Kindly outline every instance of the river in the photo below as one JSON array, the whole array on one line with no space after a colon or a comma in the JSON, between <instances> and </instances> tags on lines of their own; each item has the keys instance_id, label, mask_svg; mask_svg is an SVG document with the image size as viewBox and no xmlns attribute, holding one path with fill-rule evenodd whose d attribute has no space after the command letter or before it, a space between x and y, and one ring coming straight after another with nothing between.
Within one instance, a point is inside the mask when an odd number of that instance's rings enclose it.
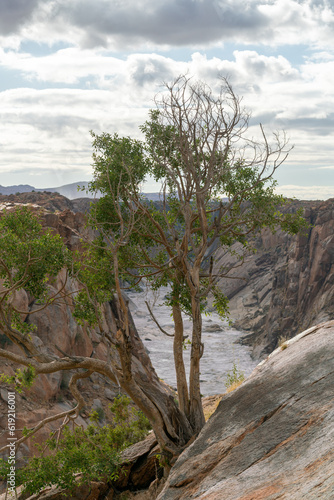
<instances>
[{"instance_id":1,"label":"river","mask_svg":"<svg viewBox=\"0 0 334 500\"><path fill-rule=\"evenodd\" d=\"M206 396L225 392L226 374L232 369L234 361L241 372L248 377L258 363L251 358L249 347L237 343L243 333L229 326L227 321L222 321L216 312L203 317L203 332L204 352L201 362L201 393ZM150 316L145 301L149 303L157 320L163 329L169 333L173 333L173 322L171 316L171 310L163 304L163 297L167 294L168 288L161 288L158 295L146 290L139 292L127 292L130 302L130 309L139 333L150 355L153 364L159 377L176 389L176 380L173 359L173 339L162 333ZM187 374L189 370L190 347L186 345L184 355ZM191 323L188 318L184 318L185 334L191 334Z\"/></svg>"}]
</instances>

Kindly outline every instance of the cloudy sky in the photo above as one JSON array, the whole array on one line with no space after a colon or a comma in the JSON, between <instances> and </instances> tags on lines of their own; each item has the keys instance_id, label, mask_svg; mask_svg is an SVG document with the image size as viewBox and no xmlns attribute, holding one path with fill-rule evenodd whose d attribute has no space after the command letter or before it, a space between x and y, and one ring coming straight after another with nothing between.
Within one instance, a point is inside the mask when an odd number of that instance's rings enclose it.
<instances>
[{"instance_id":1,"label":"cloudy sky","mask_svg":"<svg viewBox=\"0 0 334 500\"><path fill-rule=\"evenodd\" d=\"M56 186L91 179L91 143L90 130L140 137L138 126L145 121L155 95L162 83L184 73L205 81L214 87L220 75L228 77L236 93L243 98L244 105L252 112L252 130L260 121L267 131L286 130L294 149L276 176L283 194L306 199L326 199L334 196L334 0L0 0L0 185L29 184L39 188ZM155 186L149 184L146 190L153 191Z\"/></svg>"}]
</instances>

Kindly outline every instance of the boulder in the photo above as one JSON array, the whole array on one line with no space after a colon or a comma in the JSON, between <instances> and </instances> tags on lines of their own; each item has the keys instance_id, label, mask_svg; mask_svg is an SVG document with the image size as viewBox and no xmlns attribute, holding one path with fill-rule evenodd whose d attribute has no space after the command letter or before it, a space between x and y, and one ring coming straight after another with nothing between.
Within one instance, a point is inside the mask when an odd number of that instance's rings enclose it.
<instances>
[{"instance_id":1,"label":"boulder","mask_svg":"<svg viewBox=\"0 0 334 500\"><path fill-rule=\"evenodd\" d=\"M156 438L152 431L144 440L134 444L122 452L122 470L118 479L112 485L117 489L134 489L136 490L146 488L158 477L162 475L162 470L158 462L158 455L160 451Z\"/></svg>"},{"instance_id":2,"label":"boulder","mask_svg":"<svg viewBox=\"0 0 334 500\"><path fill-rule=\"evenodd\" d=\"M334 321L329 321L303 332L278 348L254 370L252 374L237 390L224 396L216 411L206 424L196 441L180 456L172 470L164 488L158 499L163 500L192 499L223 500L297 500L334 499L334 451L333 447L334 415L333 393L334 377L333 363L334 357Z\"/></svg>"}]
</instances>

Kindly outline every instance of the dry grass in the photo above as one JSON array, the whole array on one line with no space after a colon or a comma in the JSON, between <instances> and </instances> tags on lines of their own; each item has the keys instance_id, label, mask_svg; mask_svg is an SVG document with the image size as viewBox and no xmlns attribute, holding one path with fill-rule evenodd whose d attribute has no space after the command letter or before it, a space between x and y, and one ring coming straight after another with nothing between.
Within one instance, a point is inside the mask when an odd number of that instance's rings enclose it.
<instances>
[{"instance_id":1,"label":"dry grass","mask_svg":"<svg viewBox=\"0 0 334 500\"><path fill-rule=\"evenodd\" d=\"M207 421L215 411L217 408L220 401L222 397L222 393L218 395L208 396L202 399L204 415L205 417L205 421Z\"/></svg>"},{"instance_id":2,"label":"dry grass","mask_svg":"<svg viewBox=\"0 0 334 500\"><path fill-rule=\"evenodd\" d=\"M239 387L243 382L245 380L239 380L234 382L226 389L226 393L229 393L233 391Z\"/></svg>"},{"instance_id":3,"label":"dry grass","mask_svg":"<svg viewBox=\"0 0 334 500\"><path fill-rule=\"evenodd\" d=\"M278 339L278 346L282 348L280 349L283 350L287 348L288 346L287 341L289 340L288 337L284 336L280 336Z\"/></svg>"}]
</instances>

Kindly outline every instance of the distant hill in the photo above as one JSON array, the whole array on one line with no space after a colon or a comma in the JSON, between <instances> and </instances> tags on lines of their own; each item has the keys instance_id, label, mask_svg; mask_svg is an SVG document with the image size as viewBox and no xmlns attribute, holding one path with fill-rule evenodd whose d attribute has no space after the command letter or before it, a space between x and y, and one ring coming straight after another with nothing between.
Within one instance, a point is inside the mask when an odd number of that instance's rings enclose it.
<instances>
[{"instance_id":1,"label":"distant hill","mask_svg":"<svg viewBox=\"0 0 334 500\"><path fill-rule=\"evenodd\" d=\"M57 192L63 196L69 199L74 199L86 197L93 198L93 194L88 191L89 182L84 181L69 184L54 188L49 188L45 191L53 192ZM85 188L82 191L81 188Z\"/></svg>"},{"instance_id":2,"label":"distant hill","mask_svg":"<svg viewBox=\"0 0 334 500\"><path fill-rule=\"evenodd\" d=\"M93 194L88 191L89 182L85 181L79 181L74 183L52 188L44 188L42 189L36 188L30 185L24 185L0 186L0 195L8 195L21 193L34 192L39 192L58 193L63 196L71 200L75 199L84 198L93 198ZM161 196L159 193L144 193L147 199L154 201L159 201ZM78 187L85 188L82 190L78 190ZM99 197L99 193L97 193L97 198Z\"/></svg>"},{"instance_id":3,"label":"distant hill","mask_svg":"<svg viewBox=\"0 0 334 500\"><path fill-rule=\"evenodd\" d=\"M88 190L88 184L87 180L61 186L52 188L44 188L42 189L36 188L30 185L24 185L0 186L0 194L5 195L30 192L44 192L54 193L56 192L69 199L75 199L79 198L88 197L93 198L92 194ZM83 187L85 190L78 190L78 186Z\"/></svg>"},{"instance_id":4,"label":"distant hill","mask_svg":"<svg viewBox=\"0 0 334 500\"><path fill-rule=\"evenodd\" d=\"M32 186L28 185L23 185L3 186L0 185L0 194L4 195L8 195L12 194L28 192L35 191L37 190Z\"/></svg>"},{"instance_id":5,"label":"distant hill","mask_svg":"<svg viewBox=\"0 0 334 500\"><path fill-rule=\"evenodd\" d=\"M65 211L66 210L70 210L75 213L79 212L83 213L90 212L91 204L94 200L86 197L80 198L76 198L71 200L61 195L57 192L43 191L28 191L30 192L25 192L6 195L0 195L0 211L7 206L12 206L15 204L27 204L41 207L52 213Z\"/></svg>"}]
</instances>

